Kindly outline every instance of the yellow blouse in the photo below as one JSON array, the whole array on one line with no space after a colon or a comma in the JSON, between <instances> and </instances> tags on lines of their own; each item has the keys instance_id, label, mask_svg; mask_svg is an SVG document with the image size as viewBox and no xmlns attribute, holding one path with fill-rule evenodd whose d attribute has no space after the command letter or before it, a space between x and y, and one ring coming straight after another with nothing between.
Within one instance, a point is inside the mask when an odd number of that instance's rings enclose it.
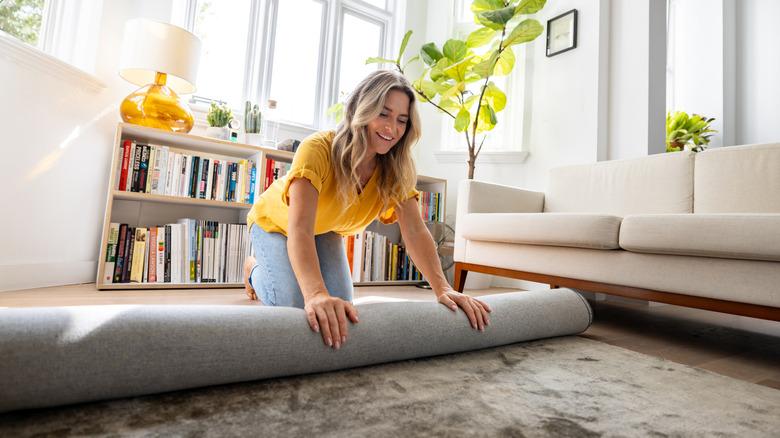
<instances>
[{"instance_id":1,"label":"yellow blouse","mask_svg":"<svg viewBox=\"0 0 780 438\"><path fill-rule=\"evenodd\" d=\"M267 232L278 232L287 235L288 225L289 186L295 178L307 178L319 193L314 229L314 234L318 235L333 231L345 236L357 234L376 219L386 224L397 221L397 215L393 206L381 213L382 206L376 181L378 170L376 169L358 197L358 201L346 209L338 200L336 183L330 154L335 131L322 131L307 137L300 145L295 154L290 171L282 178L275 181L267 190L263 192L250 211L247 218L248 227L255 223ZM420 193L412 187L407 198L418 197Z\"/></svg>"}]
</instances>

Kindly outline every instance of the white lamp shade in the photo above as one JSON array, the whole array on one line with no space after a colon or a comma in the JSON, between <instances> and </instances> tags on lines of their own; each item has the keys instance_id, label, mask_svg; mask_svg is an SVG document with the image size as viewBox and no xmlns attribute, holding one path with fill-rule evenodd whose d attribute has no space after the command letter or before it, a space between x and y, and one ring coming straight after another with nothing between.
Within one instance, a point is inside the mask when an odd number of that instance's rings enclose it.
<instances>
[{"instance_id":1,"label":"white lamp shade","mask_svg":"<svg viewBox=\"0 0 780 438\"><path fill-rule=\"evenodd\" d=\"M189 94L194 92L200 58L201 42L197 36L177 26L142 18L127 20L125 26L120 65L120 76L126 80L136 85L143 86L154 82L156 72L168 74L167 85L180 94Z\"/></svg>"}]
</instances>

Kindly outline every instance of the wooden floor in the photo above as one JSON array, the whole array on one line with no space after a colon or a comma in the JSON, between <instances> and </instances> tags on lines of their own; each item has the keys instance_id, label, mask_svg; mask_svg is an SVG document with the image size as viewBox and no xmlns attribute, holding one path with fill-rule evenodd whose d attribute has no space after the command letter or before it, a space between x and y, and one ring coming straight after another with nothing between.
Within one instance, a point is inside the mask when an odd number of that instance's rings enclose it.
<instances>
[{"instance_id":1,"label":"wooden floor","mask_svg":"<svg viewBox=\"0 0 780 438\"><path fill-rule=\"evenodd\" d=\"M667 305L658 305L623 299L609 301L591 301L595 315L593 325L580 336L642 353L693 366L742 380L780 389L780 323L752 319ZM68 306L75 305L127 304L217 304L258 305L247 299L242 289L97 291L93 284L0 292L0 307ZM434 299L431 291L411 286L359 287L355 289L355 300L359 303L382 299L401 299L424 300ZM480 291L465 291L473 296L506 292L510 289L494 288Z\"/></svg>"}]
</instances>

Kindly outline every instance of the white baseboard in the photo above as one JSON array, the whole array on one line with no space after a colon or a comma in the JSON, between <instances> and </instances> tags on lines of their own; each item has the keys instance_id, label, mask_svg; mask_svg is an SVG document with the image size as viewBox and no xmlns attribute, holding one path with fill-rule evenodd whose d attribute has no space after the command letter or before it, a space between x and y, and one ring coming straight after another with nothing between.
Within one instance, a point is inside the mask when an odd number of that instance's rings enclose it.
<instances>
[{"instance_id":1,"label":"white baseboard","mask_svg":"<svg viewBox=\"0 0 780 438\"><path fill-rule=\"evenodd\" d=\"M73 262L9 265L0 265L0 292L23 289L90 283L95 281L97 265L96 261L80 261Z\"/></svg>"}]
</instances>

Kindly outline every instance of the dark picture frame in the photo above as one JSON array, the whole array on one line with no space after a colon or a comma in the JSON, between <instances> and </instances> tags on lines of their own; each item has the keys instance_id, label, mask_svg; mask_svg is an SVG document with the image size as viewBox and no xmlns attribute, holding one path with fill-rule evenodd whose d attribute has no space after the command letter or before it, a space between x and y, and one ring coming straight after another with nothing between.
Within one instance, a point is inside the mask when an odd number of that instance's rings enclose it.
<instances>
[{"instance_id":1,"label":"dark picture frame","mask_svg":"<svg viewBox=\"0 0 780 438\"><path fill-rule=\"evenodd\" d=\"M578 13L577 9L573 9L564 13L552 18L547 21L546 42L546 56L551 57L573 49L577 47L577 29Z\"/></svg>"}]
</instances>

